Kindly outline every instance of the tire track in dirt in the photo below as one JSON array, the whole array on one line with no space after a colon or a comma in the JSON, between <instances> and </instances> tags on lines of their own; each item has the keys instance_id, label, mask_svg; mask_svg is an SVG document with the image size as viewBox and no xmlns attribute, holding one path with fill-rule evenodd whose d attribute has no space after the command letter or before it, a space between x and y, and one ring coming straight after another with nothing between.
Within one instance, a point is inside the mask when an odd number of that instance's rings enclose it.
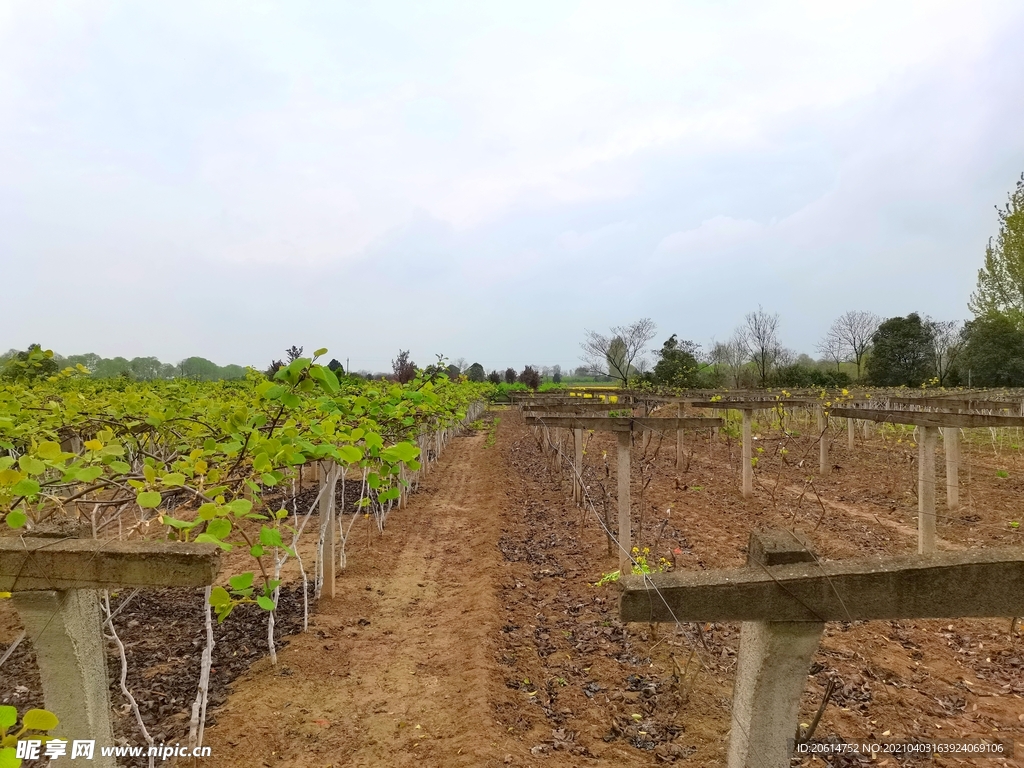
<instances>
[{"instance_id":1,"label":"tire track in dirt","mask_svg":"<svg viewBox=\"0 0 1024 768\"><path fill-rule=\"evenodd\" d=\"M276 671L265 664L238 685L207 734L218 766L503 766L502 755L522 750L496 722L491 705L493 686L501 684L492 660L499 613L495 581L503 566L496 544L500 529L502 465L496 453L483 449L484 435L455 439L405 509L394 512L382 537L368 527L372 521L358 520L349 540L349 567L338 576L339 598L321 603L309 633L297 636L280 655Z\"/></svg>"}]
</instances>

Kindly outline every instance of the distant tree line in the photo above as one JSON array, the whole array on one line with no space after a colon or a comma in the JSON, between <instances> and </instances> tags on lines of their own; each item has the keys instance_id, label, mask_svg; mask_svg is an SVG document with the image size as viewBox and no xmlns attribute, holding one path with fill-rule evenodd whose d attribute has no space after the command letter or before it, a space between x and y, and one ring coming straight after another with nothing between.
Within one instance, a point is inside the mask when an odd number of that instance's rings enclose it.
<instances>
[{"instance_id":1,"label":"distant tree line","mask_svg":"<svg viewBox=\"0 0 1024 768\"><path fill-rule=\"evenodd\" d=\"M64 356L56 354L44 358L32 367L33 375L53 375L67 367L84 366L93 378L114 378L118 377L142 381L163 379L186 378L208 381L241 379L245 378L247 368L237 365L220 366L202 357L189 357L175 364L164 363L155 357L138 357L131 359L122 357L106 358L94 353ZM24 372L17 364L26 362L33 351L42 352L40 344L32 344L25 350L11 350L0 356L0 375L8 377L17 376Z\"/></svg>"}]
</instances>

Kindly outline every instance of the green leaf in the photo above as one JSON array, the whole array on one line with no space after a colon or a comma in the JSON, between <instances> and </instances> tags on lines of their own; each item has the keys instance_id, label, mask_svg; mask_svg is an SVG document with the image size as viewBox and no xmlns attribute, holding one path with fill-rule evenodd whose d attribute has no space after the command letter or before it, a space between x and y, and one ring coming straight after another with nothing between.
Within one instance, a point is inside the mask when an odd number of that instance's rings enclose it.
<instances>
[{"instance_id":1,"label":"green leaf","mask_svg":"<svg viewBox=\"0 0 1024 768\"><path fill-rule=\"evenodd\" d=\"M261 475L261 480L264 485L269 487L273 487L278 484L279 480L277 473L265 473Z\"/></svg>"},{"instance_id":2,"label":"green leaf","mask_svg":"<svg viewBox=\"0 0 1024 768\"><path fill-rule=\"evenodd\" d=\"M114 471L120 474L125 474L131 472L131 466L127 462L121 461L112 461L108 466Z\"/></svg>"},{"instance_id":3,"label":"green leaf","mask_svg":"<svg viewBox=\"0 0 1024 768\"><path fill-rule=\"evenodd\" d=\"M195 527L197 523L194 521L188 521L177 519L168 515L161 515L161 522L176 529L191 529Z\"/></svg>"},{"instance_id":4,"label":"green leaf","mask_svg":"<svg viewBox=\"0 0 1024 768\"><path fill-rule=\"evenodd\" d=\"M161 478L161 481L165 486L176 487L184 485L185 481L185 475L177 472L175 473L170 473Z\"/></svg>"},{"instance_id":5,"label":"green leaf","mask_svg":"<svg viewBox=\"0 0 1024 768\"><path fill-rule=\"evenodd\" d=\"M358 447L350 445L340 446L337 452L339 458L343 463L352 464L358 463L363 457L363 453Z\"/></svg>"},{"instance_id":6,"label":"green leaf","mask_svg":"<svg viewBox=\"0 0 1024 768\"><path fill-rule=\"evenodd\" d=\"M264 549L262 545L257 544L250 548L250 552L251 556L256 557L261 557L264 553Z\"/></svg>"},{"instance_id":7,"label":"green leaf","mask_svg":"<svg viewBox=\"0 0 1024 768\"><path fill-rule=\"evenodd\" d=\"M48 460L55 460L59 459L62 453L61 448L59 443L51 441L43 441L36 450L36 454L42 458Z\"/></svg>"},{"instance_id":8,"label":"green leaf","mask_svg":"<svg viewBox=\"0 0 1024 768\"><path fill-rule=\"evenodd\" d=\"M372 489L376 489L380 488L382 482L379 474L375 472L370 472L367 477L367 485Z\"/></svg>"},{"instance_id":9,"label":"green leaf","mask_svg":"<svg viewBox=\"0 0 1024 768\"><path fill-rule=\"evenodd\" d=\"M271 468L272 468L272 464L268 456L265 452L261 452L254 457L253 464L253 469L258 472L262 472Z\"/></svg>"},{"instance_id":10,"label":"green leaf","mask_svg":"<svg viewBox=\"0 0 1024 768\"><path fill-rule=\"evenodd\" d=\"M18 463L20 468L29 475L36 475L41 474L45 471L46 467L45 463L33 457L25 455L19 458Z\"/></svg>"},{"instance_id":11,"label":"green leaf","mask_svg":"<svg viewBox=\"0 0 1024 768\"><path fill-rule=\"evenodd\" d=\"M280 531L273 527L263 526L260 531L260 541L264 546L271 547L284 547Z\"/></svg>"},{"instance_id":12,"label":"green leaf","mask_svg":"<svg viewBox=\"0 0 1024 768\"><path fill-rule=\"evenodd\" d=\"M74 476L77 481L87 483L93 482L103 474L103 468L99 466L89 466L80 468L74 472Z\"/></svg>"},{"instance_id":13,"label":"green leaf","mask_svg":"<svg viewBox=\"0 0 1024 768\"><path fill-rule=\"evenodd\" d=\"M217 518L210 521L206 528L206 532L217 539L224 539L231 534L232 526L230 519L224 518Z\"/></svg>"},{"instance_id":14,"label":"green leaf","mask_svg":"<svg viewBox=\"0 0 1024 768\"><path fill-rule=\"evenodd\" d=\"M258 596L257 601L258 605L265 610L270 611L275 610L276 606L273 600L267 597L263 596Z\"/></svg>"},{"instance_id":15,"label":"green leaf","mask_svg":"<svg viewBox=\"0 0 1024 768\"><path fill-rule=\"evenodd\" d=\"M248 499L240 498L232 501L226 505L236 516L241 516L246 514L251 510L253 505Z\"/></svg>"},{"instance_id":16,"label":"green leaf","mask_svg":"<svg viewBox=\"0 0 1024 768\"><path fill-rule=\"evenodd\" d=\"M220 586L216 586L212 588L209 601L211 606L217 608L231 602L230 595L227 590Z\"/></svg>"},{"instance_id":17,"label":"green leaf","mask_svg":"<svg viewBox=\"0 0 1024 768\"><path fill-rule=\"evenodd\" d=\"M298 396L291 392L285 392L280 399L282 404L289 408L293 409L301 407L302 401Z\"/></svg>"},{"instance_id":18,"label":"green leaf","mask_svg":"<svg viewBox=\"0 0 1024 768\"><path fill-rule=\"evenodd\" d=\"M213 544L225 551L230 551L234 546L207 533L203 533L196 536L195 541L197 543L206 543Z\"/></svg>"},{"instance_id":19,"label":"green leaf","mask_svg":"<svg viewBox=\"0 0 1024 768\"><path fill-rule=\"evenodd\" d=\"M15 707L7 705L0 705L0 730L4 729L8 729L16 724L18 716L18 711Z\"/></svg>"},{"instance_id":20,"label":"green leaf","mask_svg":"<svg viewBox=\"0 0 1024 768\"><path fill-rule=\"evenodd\" d=\"M22 510L14 510L9 512L6 518L7 525L12 529L20 529L27 523L28 517Z\"/></svg>"},{"instance_id":21,"label":"green leaf","mask_svg":"<svg viewBox=\"0 0 1024 768\"><path fill-rule=\"evenodd\" d=\"M239 591L247 589L252 586L254 578L254 572L247 572L231 577L229 580L232 590Z\"/></svg>"},{"instance_id":22,"label":"green leaf","mask_svg":"<svg viewBox=\"0 0 1024 768\"><path fill-rule=\"evenodd\" d=\"M396 444L381 452L381 457L390 462L400 461L407 463L418 458L420 451L419 447L412 443L408 442L402 442Z\"/></svg>"},{"instance_id":23,"label":"green leaf","mask_svg":"<svg viewBox=\"0 0 1024 768\"><path fill-rule=\"evenodd\" d=\"M320 357L324 355L328 352L328 348L320 348L314 352L314 357Z\"/></svg>"},{"instance_id":24,"label":"green leaf","mask_svg":"<svg viewBox=\"0 0 1024 768\"><path fill-rule=\"evenodd\" d=\"M17 754L16 748L12 747L4 747L0 749L0 768L19 768L22 764L22 760L16 756Z\"/></svg>"},{"instance_id":25,"label":"green leaf","mask_svg":"<svg viewBox=\"0 0 1024 768\"><path fill-rule=\"evenodd\" d=\"M159 506L162 500L160 493L155 491L146 491L138 493L136 501L141 508L155 508Z\"/></svg>"},{"instance_id":26,"label":"green leaf","mask_svg":"<svg viewBox=\"0 0 1024 768\"><path fill-rule=\"evenodd\" d=\"M36 731L46 731L51 730L57 726L59 721L55 714L45 709L30 709L24 713L22 720L22 724L25 729Z\"/></svg>"},{"instance_id":27,"label":"green leaf","mask_svg":"<svg viewBox=\"0 0 1024 768\"><path fill-rule=\"evenodd\" d=\"M25 478L15 484L11 490L14 495L27 497L34 496L40 492L40 486L38 482L29 478Z\"/></svg>"},{"instance_id":28,"label":"green leaf","mask_svg":"<svg viewBox=\"0 0 1024 768\"><path fill-rule=\"evenodd\" d=\"M276 519L286 519L290 514L287 509L281 508L283 509L278 510L275 514Z\"/></svg>"},{"instance_id":29,"label":"green leaf","mask_svg":"<svg viewBox=\"0 0 1024 768\"><path fill-rule=\"evenodd\" d=\"M211 520L217 516L218 506L211 502L202 504L198 511L198 518L202 520Z\"/></svg>"}]
</instances>

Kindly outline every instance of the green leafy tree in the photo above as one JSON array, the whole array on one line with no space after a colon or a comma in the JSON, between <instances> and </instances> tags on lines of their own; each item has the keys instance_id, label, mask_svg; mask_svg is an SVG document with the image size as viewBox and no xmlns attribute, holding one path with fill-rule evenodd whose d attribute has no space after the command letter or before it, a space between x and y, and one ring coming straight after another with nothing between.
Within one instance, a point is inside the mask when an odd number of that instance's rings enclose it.
<instances>
[{"instance_id":1,"label":"green leafy tree","mask_svg":"<svg viewBox=\"0 0 1024 768\"><path fill-rule=\"evenodd\" d=\"M934 326L914 312L904 317L890 318L881 323L872 338L873 351L867 362L868 381L877 386L919 386L933 376Z\"/></svg>"},{"instance_id":2,"label":"green leafy tree","mask_svg":"<svg viewBox=\"0 0 1024 768\"><path fill-rule=\"evenodd\" d=\"M187 378L199 381L212 381L220 379L220 368L213 362L204 358L193 356L183 360L178 364L179 374L182 378Z\"/></svg>"},{"instance_id":3,"label":"green leafy tree","mask_svg":"<svg viewBox=\"0 0 1024 768\"><path fill-rule=\"evenodd\" d=\"M963 333L964 345L958 362L960 383L986 387L1024 387L1024 331L1005 316L996 314L980 317L967 323Z\"/></svg>"},{"instance_id":4,"label":"green leafy tree","mask_svg":"<svg viewBox=\"0 0 1024 768\"><path fill-rule=\"evenodd\" d=\"M699 360L700 348L698 344L687 340L679 341L675 333L665 341L661 349L657 352L658 360L654 367L652 378L654 383L669 386L681 388L689 388L697 386L701 367Z\"/></svg>"},{"instance_id":5,"label":"green leafy tree","mask_svg":"<svg viewBox=\"0 0 1024 768\"><path fill-rule=\"evenodd\" d=\"M501 383L502 377L500 373L496 370L492 370L487 376L487 380L492 384L497 385Z\"/></svg>"},{"instance_id":6,"label":"green leafy tree","mask_svg":"<svg viewBox=\"0 0 1024 768\"><path fill-rule=\"evenodd\" d=\"M484 382L486 377L485 371L482 365L478 363L473 363L467 370L467 377L470 382Z\"/></svg>"},{"instance_id":7,"label":"green leafy tree","mask_svg":"<svg viewBox=\"0 0 1024 768\"><path fill-rule=\"evenodd\" d=\"M999 230L994 242L990 239L986 248L984 266L979 270L977 288L970 298L969 307L977 317L1003 315L1019 328L1024 328L1024 174L1022 174L1004 209L997 208Z\"/></svg>"},{"instance_id":8,"label":"green leafy tree","mask_svg":"<svg viewBox=\"0 0 1024 768\"><path fill-rule=\"evenodd\" d=\"M512 384L516 383L517 376L516 372L514 368L510 367L506 369L504 376L506 384Z\"/></svg>"}]
</instances>

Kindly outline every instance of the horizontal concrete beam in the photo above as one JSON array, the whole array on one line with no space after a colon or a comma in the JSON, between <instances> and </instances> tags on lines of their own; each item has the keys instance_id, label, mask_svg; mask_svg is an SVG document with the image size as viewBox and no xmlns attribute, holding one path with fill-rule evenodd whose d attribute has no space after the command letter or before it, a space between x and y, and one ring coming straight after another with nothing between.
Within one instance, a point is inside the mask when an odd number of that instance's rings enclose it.
<instances>
[{"instance_id":1,"label":"horizontal concrete beam","mask_svg":"<svg viewBox=\"0 0 1024 768\"><path fill-rule=\"evenodd\" d=\"M636 431L649 431L662 432L697 428L720 427L724 424L721 418L703 418L699 417L683 418L629 417L557 416L533 416L527 412L525 419L527 424L557 428L581 429L599 431L625 432Z\"/></svg>"},{"instance_id":2,"label":"horizontal concrete beam","mask_svg":"<svg viewBox=\"0 0 1024 768\"><path fill-rule=\"evenodd\" d=\"M950 410L1007 410L1019 413L1021 408L1021 402L1017 402L971 399L959 399L932 397L913 398L893 397L891 398L879 398L891 404L907 405Z\"/></svg>"},{"instance_id":3,"label":"horizontal concrete beam","mask_svg":"<svg viewBox=\"0 0 1024 768\"><path fill-rule=\"evenodd\" d=\"M592 400L581 400L573 398L563 402L554 403L542 402L535 403L531 402L523 403L523 410L529 412L543 412L550 413L554 412L571 413L575 411L597 411L628 410L632 406L622 403L609 403Z\"/></svg>"},{"instance_id":4,"label":"horizontal concrete beam","mask_svg":"<svg viewBox=\"0 0 1024 768\"><path fill-rule=\"evenodd\" d=\"M184 587L204 586L212 584L219 570L221 551L216 545L160 541L122 541L83 539L60 539L21 537L1 537L0 542L0 591L19 591L171 586Z\"/></svg>"},{"instance_id":5,"label":"horizontal concrete beam","mask_svg":"<svg viewBox=\"0 0 1024 768\"><path fill-rule=\"evenodd\" d=\"M990 427L1024 427L1024 416L1010 416L983 414L945 413L918 411L888 410L884 409L835 407L828 410L831 416L859 419L872 421L905 424L930 427L952 427L967 428Z\"/></svg>"},{"instance_id":6,"label":"horizontal concrete beam","mask_svg":"<svg viewBox=\"0 0 1024 768\"><path fill-rule=\"evenodd\" d=\"M1024 549L1019 547L782 565L766 567L621 577L620 619L633 622L720 621L845 621L849 620L1024 616Z\"/></svg>"}]
</instances>

